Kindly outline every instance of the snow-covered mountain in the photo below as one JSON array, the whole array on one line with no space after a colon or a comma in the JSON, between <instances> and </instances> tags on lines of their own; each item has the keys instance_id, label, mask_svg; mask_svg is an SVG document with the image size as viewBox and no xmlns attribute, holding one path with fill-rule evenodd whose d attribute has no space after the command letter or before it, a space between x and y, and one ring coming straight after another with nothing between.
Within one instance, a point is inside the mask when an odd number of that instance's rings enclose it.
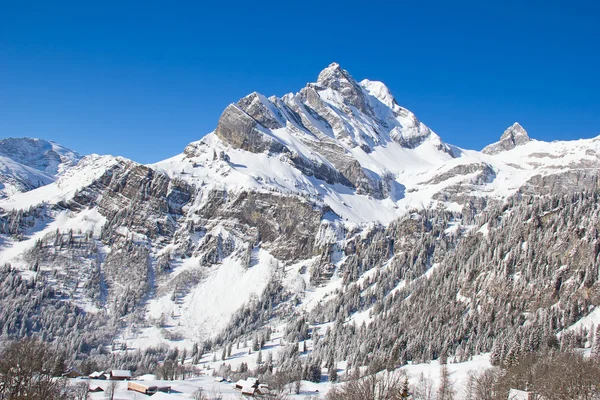
<instances>
[{"instance_id":1,"label":"snow-covered mountain","mask_svg":"<svg viewBox=\"0 0 600 400\"><path fill-rule=\"evenodd\" d=\"M54 182L56 178L78 162L82 156L56 143L39 139L23 138L8 138L0 140L0 197L5 197L16 193L23 192Z\"/></svg>"},{"instance_id":2,"label":"snow-covered mountain","mask_svg":"<svg viewBox=\"0 0 600 400\"><path fill-rule=\"evenodd\" d=\"M428 310L413 317L430 321L393 334L411 351L401 357L432 357L442 351L483 352L495 345L494 334L480 328L470 336L431 311L440 308L447 316L470 315L468 323L476 325L501 311L511 320L494 326L502 339L522 330L519 314L535 325L542 314L561 319L559 330L590 310L582 293L596 284L597 276L579 282L592 261L595 194L599 186L600 138L550 143L532 139L517 122L494 143L479 151L462 149L447 143L396 101L384 83L366 80L358 82L334 62L298 93L269 98L254 92L223 110L216 129L172 158L147 166L120 157L89 155L76 162L79 156L54 144L5 144L0 152L28 170L48 175L45 186L27 191L16 189L0 201L0 265L10 265L1 275L14 286L15 275L36 278L36 285L53 289L39 294L38 307L48 303L43 320L34 307L19 307L21 314L0 309L0 318L32 320L5 324L8 336L43 331L85 353L116 339L138 348L161 343L189 347L196 341L232 342L267 324L303 320L319 325L333 323L345 341L353 336L345 327L371 321L388 333L389 310L408 316L415 310ZM525 293L536 302L516 302L508 311L500 309L505 305L485 302L497 295L497 284L507 288L504 296ZM58 317L56 298L69 302L68 323L45 328L44 321ZM526 273L518 268L547 263L535 286L518 279ZM568 230L547 238L531 227L551 224L555 228L566 218ZM576 228L574 209L586 213L586 228ZM512 244L508 250L490 238L491 232ZM431 349L423 348L423 334L429 338ZM437 332L427 332L426 324L438 326ZM347 358L336 347L335 360ZM449 340L428 337L444 332ZM353 354L359 364L369 356ZM385 349L401 345L393 341ZM432 289L423 282L436 282ZM553 291L552 300L543 291Z\"/></svg>"},{"instance_id":3,"label":"snow-covered mountain","mask_svg":"<svg viewBox=\"0 0 600 400\"><path fill-rule=\"evenodd\" d=\"M412 209L435 207L439 204L454 210L460 210L471 202L480 209L482 200L502 200L526 185L547 176L598 168L599 162L600 138L571 142L541 142L530 139L526 131L517 122L506 130L498 143L488 146L481 152L461 149L447 144L409 111L399 106L384 83L366 80L357 82L335 62L320 73L316 83L310 83L298 93L268 98L255 92L227 107L221 116L216 130L201 140L190 144L182 154L153 165L173 178L183 179L193 185L216 187L226 190L260 190L302 195L325 205L341 218L359 223L379 221L387 223Z\"/></svg>"}]
</instances>

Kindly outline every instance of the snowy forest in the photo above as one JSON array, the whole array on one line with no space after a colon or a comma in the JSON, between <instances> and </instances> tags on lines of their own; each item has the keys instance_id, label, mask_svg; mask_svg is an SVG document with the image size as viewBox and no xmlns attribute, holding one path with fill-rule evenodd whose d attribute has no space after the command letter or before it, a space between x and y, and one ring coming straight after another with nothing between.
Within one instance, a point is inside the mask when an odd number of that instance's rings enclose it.
<instances>
[{"instance_id":1,"label":"snowy forest","mask_svg":"<svg viewBox=\"0 0 600 400\"><path fill-rule=\"evenodd\" d=\"M7 264L0 269L0 326L3 340L16 341L31 337L47 342L62 356L62 363L76 366L86 373L102 369L121 368L173 378L192 373L194 362L183 365L187 358L197 359L204 353L223 347L223 360L238 342L252 342L254 350L259 351L270 336L269 324L282 320L288 321L283 343L285 350L275 359L265 353L261 371L219 371L225 373L265 375L277 371L278 379L293 381L301 378L319 381L323 372L335 381L335 361L348 360L348 378L394 369L409 362L425 362L436 359L443 363L462 362L477 354L491 352L491 363L504 370L503 380L528 363L545 365L555 358L574 365L589 362L571 355L575 349L592 348L592 354L600 355L600 343L596 329L584 328L565 330L587 314L598 301L599 209L600 191L585 191L567 195L538 197L514 196L505 204L491 206L470 221L461 214L442 210L416 211L385 226L375 226L365 234L354 236L342 250L347 257L339 269L345 287L332 299L303 314L290 305L301 300L296 293L288 293L280 281L274 278L261 295L237 312L226 329L214 339L195 344L190 353L167 347L148 348L132 351L116 348L113 340L128 309L110 315L105 312L87 313L69 300L76 293L53 289L57 281L63 289L78 286L67 281L63 270L45 271L30 279ZM93 240L86 234L69 231L44 238L29 252L32 272L39 268L35 260L72 253L91 259L98 256ZM16 232L14 227L27 223L30 213L9 213L2 218L5 233ZM316 284L327 279L323 275L335 249L328 249L309 275ZM358 325L351 321L352 315L366 310L369 316L368 321ZM139 253L132 243L122 257L130 257L134 266ZM308 357L302 357L302 343L311 338L313 345ZM101 280L91 261L87 283ZM497 383L495 391L504 390L498 378L484 376ZM62 252L47 252L58 246Z\"/></svg>"}]
</instances>

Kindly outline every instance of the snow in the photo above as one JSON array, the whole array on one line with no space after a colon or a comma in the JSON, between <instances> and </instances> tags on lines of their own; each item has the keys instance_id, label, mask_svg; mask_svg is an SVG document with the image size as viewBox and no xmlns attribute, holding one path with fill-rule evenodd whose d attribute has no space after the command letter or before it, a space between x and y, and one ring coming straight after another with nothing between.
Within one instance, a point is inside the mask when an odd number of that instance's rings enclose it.
<instances>
[{"instance_id":1,"label":"snow","mask_svg":"<svg viewBox=\"0 0 600 400\"><path fill-rule=\"evenodd\" d=\"M414 210L439 206L459 212L463 206L450 200L436 200L439 193L456 186L467 188L469 195L497 199L503 199L514 193L534 176L558 173L574 168L597 168L600 158L600 138L550 143L532 140L513 149L492 155L446 145L437 134L416 119L415 115L398 105L388 88L381 82L365 80L358 85L368 104L369 112L361 112L331 87L319 89L317 101L323 106L328 122L310 113L304 115L306 123L320 130L315 134L285 115L278 104L303 106L299 93L269 99L257 93L254 100L265 106L284 127L277 129L257 128L264 134L288 148L289 154L260 154L233 148L213 133L187 147L185 152L150 166L174 178L181 179L197 187L194 203L187 206L190 216L208 200L206 194L215 189L224 189L234 194L243 191L256 191L279 196L295 194L328 210L316 235L317 245L323 246L340 241L350 229L380 223L385 224ZM150 326L122 331L120 338L132 348L142 348L161 343L190 348L193 340L214 336L225 327L234 313L262 292L277 269L277 262L265 249L257 249L258 262L247 268L237 252L225 258L217 265L200 268L198 255L175 260L163 290L153 293L146 306L147 318L156 320L164 318L165 326ZM64 164L47 164L38 162L39 152L22 151L18 161L0 152L0 174L46 185L21 194L17 183L3 182L7 198L0 200L2 210L26 209L30 207L52 205L72 199L78 191L90 185L120 163L130 163L122 158L93 155L85 157L74 167L67 161L79 159L76 154L55 144L43 147L65 157ZM48 207L47 218L28 231L21 242L7 237L0 243L0 263L10 263L17 268L28 269L21 256L39 239L59 229L90 231L97 238L106 220L95 207L75 212ZM288 158L290 153L333 169L335 163L318 150L324 143L335 146L339 159L356 161L375 184L389 184L388 197L379 199L338 183L334 184L303 174ZM285 266L285 286L303 299L299 309L308 311L337 294L344 284L337 272L324 285L315 287L310 283L310 267L320 260L312 259ZM199 274L202 279L179 298L172 300L173 290L167 285L185 273ZM473 183L481 171L461 174L452 171L475 164L489 168L495 175L482 183ZM448 365L454 377L461 380L463 368L484 368L488 362L475 358L472 362ZM568 329L588 328L600 322L600 313L597 309ZM426 371L434 377L439 364L405 366L408 372ZM369 309L350 316L356 324L369 323ZM453 222L446 230L447 235L461 233L461 223ZM344 254L340 250L332 255L332 262L337 267L344 261ZM413 149L398 143L395 139L419 139ZM331 65L319 79L335 74L340 65ZM439 264L433 264L424 274L425 279L430 278ZM198 233L189 237L192 244L198 244L203 237ZM391 291L392 295L406 286L407 281L402 281ZM490 230L486 223L477 231L488 237ZM185 340L175 341L168 338L172 335L182 335ZM375 273L374 268L361 278L361 283ZM456 300L465 302L470 300L457 292ZM127 236L132 234L125 226L118 231ZM234 362L247 359L242 352ZM88 310L93 310L93 305L81 303ZM167 246L154 252L170 250ZM279 347L272 342L273 352Z\"/></svg>"},{"instance_id":2,"label":"snow","mask_svg":"<svg viewBox=\"0 0 600 400\"><path fill-rule=\"evenodd\" d=\"M96 239L100 236L101 229L107 219L100 214L97 208L81 210L78 214L68 210L63 210L56 213L49 219L45 225L39 225L33 229L33 234L20 241L10 240L3 241L0 250L0 263L11 263L13 267L28 269L29 265L23 264L21 257L25 251L32 248L38 239L42 239L46 235L54 233L57 229L62 232L68 231L72 229L76 232L91 232ZM23 194L31 193L29 192Z\"/></svg>"},{"instance_id":3,"label":"snow","mask_svg":"<svg viewBox=\"0 0 600 400\"><path fill-rule=\"evenodd\" d=\"M586 316L580 319L576 322L563 331L571 331L573 332L578 331L581 329L586 329L595 333L595 329L600 323L600 307L596 307ZM561 331L558 335L560 338Z\"/></svg>"},{"instance_id":4,"label":"snow","mask_svg":"<svg viewBox=\"0 0 600 400\"><path fill-rule=\"evenodd\" d=\"M117 163L121 159L110 156L104 156L92 155L83 158L78 165L68 170L56 181L52 183L24 193L18 193L8 198L0 200L0 207L6 210L19 209L25 209L45 203L55 204L62 201L66 201L73 198L77 191L91 184L97 179L101 177L109 168Z\"/></svg>"},{"instance_id":5,"label":"snow","mask_svg":"<svg viewBox=\"0 0 600 400\"><path fill-rule=\"evenodd\" d=\"M434 272L440 265L439 263L435 263L424 273L424 277L427 279L431 278Z\"/></svg>"},{"instance_id":6,"label":"snow","mask_svg":"<svg viewBox=\"0 0 600 400\"><path fill-rule=\"evenodd\" d=\"M52 176L60 175L67 168L77 163L81 156L75 152L55 142L32 138L9 138L0 140L0 155L11 159L15 162L30 167Z\"/></svg>"},{"instance_id":7,"label":"snow","mask_svg":"<svg viewBox=\"0 0 600 400\"><path fill-rule=\"evenodd\" d=\"M148 318L156 320L164 318L166 323L165 329L154 326L143 328L140 332L126 331L121 339L134 348L143 348L160 344L173 345L172 341L165 337L163 330L179 334L187 339L176 342L179 347L192 348L193 341L213 337L226 327L233 313L253 298L261 294L275 271L275 260L267 251L260 249L258 253L258 263L247 269L237 257L231 256L223 260L221 264L209 271L204 279L181 299L172 300L170 292L150 300L148 306ZM180 265L174 265L173 277L187 270L199 270L199 260L195 258L188 258Z\"/></svg>"},{"instance_id":8,"label":"snow","mask_svg":"<svg viewBox=\"0 0 600 400\"><path fill-rule=\"evenodd\" d=\"M477 232L481 233L484 235L482 236L488 237L489 235L489 228L488 223L485 223L479 228Z\"/></svg>"},{"instance_id":9,"label":"snow","mask_svg":"<svg viewBox=\"0 0 600 400\"><path fill-rule=\"evenodd\" d=\"M54 142L48 142L40 139L22 138L9 138L0 140L0 196L9 196L51 183L59 176L74 165L81 159L80 155Z\"/></svg>"},{"instance_id":10,"label":"snow","mask_svg":"<svg viewBox=\"0 0 600 400\"><path fill-rule=\"evenodd\" d=\"M214 132L191 145L195 150L152 165L170 176L180 178L207 189L219 188L231 191L253 190L301 195L330 208L342 221L358 224L377 222L386 224L412 210L438 206L439 201L433 200L434 196L452 186L467 184L471 195L502 199L516 192L521 186L535 175L556 173L588 162L597 165L600 158L600 138L575 141L549 143L533 140L510 150L491 155L446 145L440 137L419 121L414 114L398 105L387 87L381 82L363 80L356 89L361 91L373 113L363 113L347 103L341 93L331 87L321 87L317 92L329 125L309 113L302 115L325 137L336 140L335 144L341 148L339 157L350 157L358 162L366 174L378 181L385 177L391 186L387 199L377 199L340 184L331 184L302 173L282 154L254 153L233 148L219 139ZM289 94L280 99L254 94L253 102L259 102L285 127L270 130L259 125L258 130L307 160L334 168L325 156L307 144L319 145L320 139L290 117L282 104L294 105L303 110L303 101L299 94ZM476 186L470 182L478 177L479 171L464 175L456 174L436 183L430 181L456 168L475 164L488 166L496 175L490 180ZM319 82L337 78L345 80L338 64L332 64L319 75ZM423 138L416 147L408 149L392 139L395 135L406 139ZM442 203L449 210L460 211L462 207L450 200ZM221 152L228 154L229 162L214 157ZM368 153L361 145L369 147Z\"/></svg>"},{"instance_id":11,"label":"snow","mask_svg":"<svg viewBox=\"0 0 600 400\"><path fill-rule=\"evenodd\" d=\"M470 372L480 373L484 370L492 367L489 361L489 353L473 356L472 360L461 363L451 363L445 364L449 373L449 378L454 384L454 388L456 391L456 399L462 399L464 395L464 391ZM440 373L441 367L437 359L429 363L417 364L410 364L402 367L401 370L405 371L408 375L410 384L415 384L418 380L421 374L434 382L435 388L440 379Z\"/></svg>"}]
</instances>

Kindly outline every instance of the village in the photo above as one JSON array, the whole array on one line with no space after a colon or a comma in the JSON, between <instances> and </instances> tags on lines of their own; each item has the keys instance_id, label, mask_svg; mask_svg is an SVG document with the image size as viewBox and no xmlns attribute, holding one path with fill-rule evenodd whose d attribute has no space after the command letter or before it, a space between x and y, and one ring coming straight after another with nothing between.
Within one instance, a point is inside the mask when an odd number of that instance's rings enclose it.
<instances>
[{"instance_id":1,"label":"village","mask_svg":"<svg viewBox=\"0 0 600 400\"><path fill-rule=\"evenodd\" d=\"M197 399L260 398L274 398L270 394L268 385L260 382L257 378L250 377L246 379L240 379L234 383L229 379L218 377L214 378L207 375L203 375L185 380L168 381L155 379L151 376L134 377L129 370L98 371L86 376L73 369L63 375L71 380L72 385L88 383L88 399L140 399L145 397L141 395L151 396L155 399L166 399L189 398Z\"/></svg>"}]
</instances>

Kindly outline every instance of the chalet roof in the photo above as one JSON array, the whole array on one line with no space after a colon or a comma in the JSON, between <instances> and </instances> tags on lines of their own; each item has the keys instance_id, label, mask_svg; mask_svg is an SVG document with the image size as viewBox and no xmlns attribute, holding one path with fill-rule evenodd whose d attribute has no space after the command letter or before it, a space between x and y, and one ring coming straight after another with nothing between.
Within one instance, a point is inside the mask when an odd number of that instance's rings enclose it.
<instances>
[{"instance_id":1,"label":"chalet roof","mask_svg":"<svg viewBox=\"0 0 600 400\"><path fill-rule=\"evenodd\" d=\"M131 378L132 376L132 374L130 370L113 370L110 372L111 376L116 377Z\"/></svg>"},{"instance_id":2,"label":"chalet roof","mask_svg":"<svg viewBox=\"0 0 600 400\"><path fill-rule=\"evenodd\" d=\"M245 386L246 384L246 380L241 379L237 381L235 385L241 387Z\"/></svg>"},{"instance_id":3,"label":"chalet roof","mask_svg":"<svg viewBox=\"0 0 600 400\"><path fill-rule=\"evenodd\" d=\"M254 395L256 390L254 386L249 385L242 387L242 394Z\"/></svg>"},{"instance_id":4,"label":"chalet roof","mask_svg":"<svg viewBox=\"0 0 600 400\"><path fill-rule=\"evenodd\" d=\"M75 374L79 376L81 376L83 375L78 369L74 368L69 368L62 374L63 376Z\"/></svg>"}]
</instances>

